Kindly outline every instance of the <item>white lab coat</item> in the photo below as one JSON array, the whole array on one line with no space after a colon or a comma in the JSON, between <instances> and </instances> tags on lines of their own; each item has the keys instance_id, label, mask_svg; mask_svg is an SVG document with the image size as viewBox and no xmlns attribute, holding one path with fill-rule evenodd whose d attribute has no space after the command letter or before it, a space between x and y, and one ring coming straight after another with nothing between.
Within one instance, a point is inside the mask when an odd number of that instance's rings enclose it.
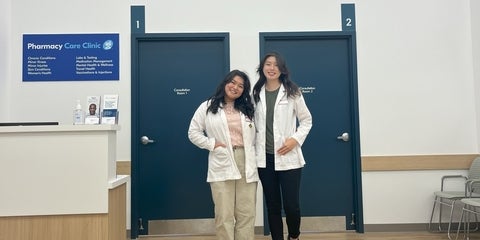
<instances>
[{"instance_id":1,"label":"white lab coat","mask_svg":"<svg viewBox=\"0 0 480 240\"><path fill-rule=\"evenodd\" d=\"M208 165L207 182L213 182L220 181L241 179L241 175L237 167L234 156L232 143L225 113L220 107L217 113L207 112L209 101L205 101L198 107L191 120L188 132L188 136L191 142L200 148L209 150L208 161ZM254 121L250 119L241 113L241 121L245 155L245 159L246 183L255 182L259 180L255 157L255 150L254 146L255 140L255 126ZM216 140L225 144L227 146L214 148Z\"/></svg>"},{"instance_id":2,"label":"white lab coat","mask_svg":"<svg viewBox=\"0 0 480 240\"><path fill-rule=\"evenodd\" d=\"M283 85L281 85L275 102L273 128L274 134L275 164L275 170L280 171L301 168L306 164L302 153L301 146L305 140L312 126L312 117L310 112L306 105L305 101L302 95L293 98L287 97L287 93ZM257 166L260 168L266 168L266 152L265 148L266 136L266 111L265 88L263 86L259 95L260 99L255 108L255 119L257 128L256 143L256 152ZM278 154L277 151L283 144L286 139L292 137L298 142L297 146L285 155ZM297 117L300 125L297 128Z\"/></svg>"}]
</instances>

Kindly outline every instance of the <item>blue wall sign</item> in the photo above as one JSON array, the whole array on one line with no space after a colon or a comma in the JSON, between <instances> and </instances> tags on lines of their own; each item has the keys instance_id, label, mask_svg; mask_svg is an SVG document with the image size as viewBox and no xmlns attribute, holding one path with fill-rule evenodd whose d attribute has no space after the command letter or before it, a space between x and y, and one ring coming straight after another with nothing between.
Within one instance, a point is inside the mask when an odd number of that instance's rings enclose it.
<instances>
[{"instance_id":1,"label":"blue wall sign","mask_svg":"<svg viewBox=\"0 0 480 240\"><path fill-rule=\"evenodd\" d=\"M119 80L119 34L23 34L23 81L92 81Z\"/></svg>"}]
</instances>

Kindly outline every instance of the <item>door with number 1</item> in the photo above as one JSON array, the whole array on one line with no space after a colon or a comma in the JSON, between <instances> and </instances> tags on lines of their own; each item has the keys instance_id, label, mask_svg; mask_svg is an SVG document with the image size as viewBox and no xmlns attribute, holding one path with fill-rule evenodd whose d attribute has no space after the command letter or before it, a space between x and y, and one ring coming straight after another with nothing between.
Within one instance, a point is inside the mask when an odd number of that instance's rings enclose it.
<instances>
[{"instance_id":1,"label":"door with number 1","mask_svg":"<svg viewBox=\"0 0 480 240\"><path fill-rule=\"evenodd\" d=\"M206 181L207 165L207 151L198 148L189 141L187 133L190 120L196 108L214 92L217 85L229 70L229 33L210 33L186 34L149 34L135 35L132 40L132 49L134 53L132 60L132 238L138 235L195 233L203 219L213 219L214 215L209 185ZM181 230L185 226L177 226L189 221L191 229Z\"/></svg>"}]
</instances>

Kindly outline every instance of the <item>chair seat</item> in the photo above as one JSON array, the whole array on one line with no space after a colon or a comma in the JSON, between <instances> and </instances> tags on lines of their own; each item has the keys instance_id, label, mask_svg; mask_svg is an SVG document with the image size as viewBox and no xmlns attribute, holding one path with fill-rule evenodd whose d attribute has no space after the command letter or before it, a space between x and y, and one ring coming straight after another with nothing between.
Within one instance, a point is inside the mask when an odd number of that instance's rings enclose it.
<instances>
[{"instance_id":1,"label":"chair seat","mask_svg":"<svg viewBox=\"0 0 480 240\"><path fill-rule=\"evenodd\" d=\"M476 207L480 207L480 198L465 198L461 199L461 201L462 202L468 205Z\"/></svg>"},{"instance_id":2,"label":"chair seat","mask_svg":"<svg viewBox=\"0 0 480 240\"><path fill-rule=\"evenodd\" d=\"M455 199L466 198L465 193L464 191L437 191L433 193L435 194L434 195L442 198L453 199ZM472 193L472 197L478 198L479 196L480 198L480 193Z\"/></svg>"}]
</instances>

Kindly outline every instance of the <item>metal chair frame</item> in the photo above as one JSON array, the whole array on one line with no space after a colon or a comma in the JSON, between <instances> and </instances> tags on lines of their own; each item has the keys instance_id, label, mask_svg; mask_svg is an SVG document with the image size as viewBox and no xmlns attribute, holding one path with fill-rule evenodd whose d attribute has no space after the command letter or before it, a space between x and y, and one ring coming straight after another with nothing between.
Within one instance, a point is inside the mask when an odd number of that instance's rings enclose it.
<instances>
[{"instance_id":1,"label":"metal chair frame","mask_svg":"<svg viewBox=\"0 0 480 240\"><path fill-rule=\"evenodd\" d=\"M480 194L473 187L472 182L476 182L477 179L480 179L480 157L478 157L473 160L468 173L468 177L461 175L446 175L441 178L441 190L434 193L435 197L431 215L428 227L428 232L447 232L448 239L452 239L451 231L456 203L460 201L465 198L476 197L480 197ZM465 187L463 191L446 191L445 186L446 182L452 179L461 179L464 181ZM442 227L442 215L444 206L450 207L450 212L448 224L447 230ZM438 203L439 210L438 223L438 228L436 231L434 228L433 220ZM463 221L459 218L458 224L458 228L460 229ZM477 225L474 230L478 229Z\"/></svg>"},{"instance_id":2,"label":"metal chair frame","mask_svg":"<svg viewBox=\"0 0 480 240\"><path fill-rule=\"evenodd\" d=\"M461 178L467 181L467 177L462 175L448 175L442 177L441 186L441 191L435 193L435 197L432 211L428 227L429 232L446 232L449 239L452 239L450 235L453 218L455 207L456 202L463 198L467 197L467 193L458 191L444 191L445 181L449 179L457 178ZM450 213L449 217L448 226L446 230L442 228L442 220L443 206L446 206L450 208ZM435 210L438 203L439 205L438 230L436 231L433 228L433 221Z\"/></svg>"},{"instance_id":3,"label":"metal chair frame","mask_svg":"<svg viewBox=\"0 0 480 240\"><path fill-rule=\"evenodd\" d=\"M465 239L469 240L470 238L470 230L471 232L470 223L471 218L469 213L473 213L475 217L476 226L474 230L478 230L478 216L480 213L480 198L472 198L473 190L474 189L473 185L476 184L480 183L480 179L476 179L478 180L472 180L467 183L468 185L469 194L468 198L464 198L460 200L464 205L462 209L462 212L460 217L460 221L459 225L457 229L456 238L454 239L458 239L460 230L462 228L460 228L462 221L464 224L464 235L463 239Z\"/></svg>"}]
</instances>

